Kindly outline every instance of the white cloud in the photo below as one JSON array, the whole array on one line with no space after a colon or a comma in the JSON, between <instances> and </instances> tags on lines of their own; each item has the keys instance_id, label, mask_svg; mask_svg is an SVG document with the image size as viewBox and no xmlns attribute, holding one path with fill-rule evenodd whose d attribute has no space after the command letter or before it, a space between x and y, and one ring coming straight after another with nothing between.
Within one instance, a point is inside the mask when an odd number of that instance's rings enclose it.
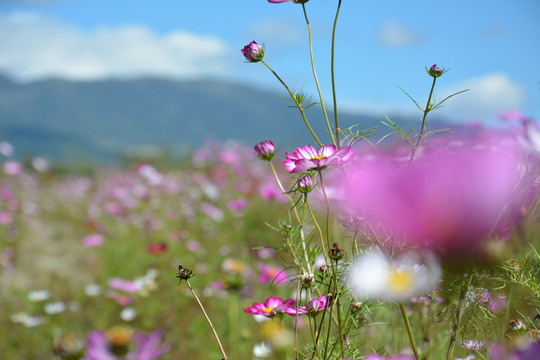
<instances>
[{"instance_id":1,"label":"white cloud","mask_svg":"<svg viewBox=\"0 0 540 360\"><path fill-rule=\"evenodd\" d=\"M181 31L176 31L165 34L156 34L149 29L138 25L130 25L114 27L104 27L89 31L51 20L35 14L19 12L0 17L0 33L10 35L0 37L0 71L5 72L21 80L26 80L54 76L73 79L94 79L110 77L131 77L143 75L168 76L178 78L220 74L225 71L228 52L224 42L214 36L203 36Z\"/></svg>"},{"instance_id":2,"label":"white cloud","mask_svg":"<svg viewBox=\"0 0 540 360\"><path fill-rule=\"evenodd\" d=\"M384 45L394 47L398 47L414 45L419 43L423 40L421 36L413 31L402 24L395 22L386 22L380 29L378 35L378 40Z\"/></svg>"},{"instance_id":3,"label":"white cloud","mask_svg":"<svg viewBox=\"0 0 540 360\"><path fill-rule=\"evenodd\" d=\"M458 121L463 121L479 119L480 120L488 120L495 117L503 111L522 108L525 102L525 90L523 86L515 82L507 75L503 73L494 73L475 78L471 78L449 87L443 88L436 92L440 95L435 99L439 101L449 95L465 89L471 89L468 91L451 98L445 102L442 111Z\"/></svg>"}]
</instances>

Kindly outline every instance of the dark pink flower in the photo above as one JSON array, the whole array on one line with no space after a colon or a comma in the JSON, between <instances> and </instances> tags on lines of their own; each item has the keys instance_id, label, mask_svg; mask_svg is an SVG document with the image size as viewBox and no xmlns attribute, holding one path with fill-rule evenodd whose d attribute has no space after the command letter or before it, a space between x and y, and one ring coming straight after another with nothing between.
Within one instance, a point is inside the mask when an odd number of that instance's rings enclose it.
<instances>
[{"instance_id":1,"label":"dark pink flower","mask_svg":"<svg viewBox=\"0 0 540 360\"><path fill-rule=\"evenodd\" d=\"M285 312L289 315L294 316L306 314L315 315L328 307L328 300L326 296L322 296L315 299L310 300L307 305L303 306L296 307L292 306L286 309Z\"/></svg>"},{"instance_id":2,"label":"dark pink flower","mask_svg":"<svg viewBox=\"0 0 540 360\"><path fill-rule=\"evenodd\" d=\"M242 53L248 62L252 62L252 63L261 61L263 59L264 55L264 50L257 42L253 41L252 41L241 50Z\"/></svg>"},{"instance_id":3,"label":"dark pink flower","mask_svg":"<svg viewBox=\"0 0 540 360\"><path fill-rule=\"evenodd\" d=\"M255 145L254 149L256 154L260 159L268 161L272 159L275 154L275 147L274 143L270 140L267 140Z\"/></svg>"},{"instance_id":4,"label":"dark pink flower","mask_svg":"<svg viewBox=\"0 0 540 360\"><path fill-rule=\"evenodd\" d=\"M293 154L287 153L285 154L287 159L283 162L290 173L308 170L321 170L332 165L339 165L349 161L354 156L354 152L349 145L338 150L334 145L326 145L321 147L318 151L311 145L296 148Z\"/></svg>"},{"instance_id":5,"label":"dark pink flower","mask_svg":"<svg viewBox=\"0 0 540 360\"><path fill-rule=\"evenodd\" d=\"M277 3L292 2L296 4L303 4L308 2L310 0L268 0L269 3Z\"/></svg>"},{"instance_id":6,"label":"dark pink flower","mask_svg":"<svg viewBox=\"0 0 540 360\"><path fill-rule=\"evenodd\" d=\"M283 299L276 297L270 297L263 303L255 303L250 307L244 309L244 312L256 315L262 315L268 317L273 317L277 315L283 315L288 308L295 305L295 301L292 299L288 299L284 301Z\"/></svg>"}]
</instances>

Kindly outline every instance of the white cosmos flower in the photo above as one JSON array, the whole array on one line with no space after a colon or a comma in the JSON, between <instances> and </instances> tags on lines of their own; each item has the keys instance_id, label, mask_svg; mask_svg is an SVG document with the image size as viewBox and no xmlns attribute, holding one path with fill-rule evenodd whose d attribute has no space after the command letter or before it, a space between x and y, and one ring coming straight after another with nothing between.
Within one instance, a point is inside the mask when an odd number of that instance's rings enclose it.
<instances>
[{"instance_id":1,"label":"white cosmos flower","mask_svg":"<svg viewBox=\"0 0 540 360\"><path fill-rule=\"evenodd\" d=\"M253 353L256 359L264 359L269 358L272 356L273 352L271 347L265 342L260 342L262 343L255 344L253 349Z\"/></svg>"},{"instance_id":2,"label":"white cosmos flower","mask_svg":"<svg viewBox=\"0 0 540 360\"><path fill-rule=\"evenodd\" d=\"M441 271L437 258L431 254L422 254L414 252L405 253L393 259L377 252L369 252L356 257L346 277L346 282L354 296L361 299L404 301L433 289L440 279Z\"/></svg>"}]
</instances>

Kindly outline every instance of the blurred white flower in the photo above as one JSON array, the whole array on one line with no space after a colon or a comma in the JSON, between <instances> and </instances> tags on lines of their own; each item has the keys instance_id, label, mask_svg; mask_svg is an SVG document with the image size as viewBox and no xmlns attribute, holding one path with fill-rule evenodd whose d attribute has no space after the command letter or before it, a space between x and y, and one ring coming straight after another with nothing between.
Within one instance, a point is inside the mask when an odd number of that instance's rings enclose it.
<instances>
[{"instance_id":1,"label":"blurred white flower","mask_svg":"<svg viewBox=\"0 0 540 360\"><path fill-rule=\"evenodd\" d=\"M0 141L0 154L6 157L10 157L13 156L15 150L12 144L7 142L2 141L1 143Z\"/></svg>"},{"instance_id":2,"label":"blurred white flower","mask_svg":"<svg viewBox=\"0 0 540 360\"><path fill-rule=\"evenodd\" d=\"M28 296L29 300L36 302L39 302L44 301L49 299L51 295L49 291L47 290L35 290L37 291L32 291L28 293Z\"/></svg>"},{"instance_id":3,"label":"blurred white flower","mask_svg":"<svg viewBox=\"0 0 540 360\"><path fill-rule=\"evenodd\" d=\"M374 252L370 252L358 256L354 261L346 277L346 281L353 295L362 299L404 301L431 290L436 286L440 278L441 272L439 262L433 254L422 254L414 252L408 252L391 259L382 254Z\"/></svg>"},{"instance_id":4,"label":"blurred white flower","mask_svg":"<svg viewBox=\"0 0 540 360\"><path fill-rule=\"evenodd\" d=\"M62 302L51 302L53 303L48 303L44 305L44 310L48 315L57 314L63 312L66 310L66 304Z\"/></svg>"},{"instance_id":5,"label":"blurred white flower","mask_svg":"<svg viewBox=\"0 0 540 360\"><path fill-rule=\"evenodd\" d=\"M265 342L260 342L262 343L255 344L253 348L253 353L255 357L255 359L266 359L271 357L273 353L272 348Z\"/></svg>"},{"instance_id":6,"label":"blurred white flower","mask_svg":"<svg viewBox=\"0 0 540 360\"><path fill-rule=\"evenodd\" d=\"M101 295L102 291L101 287L99 285L95 284L89 284L85 286L84 291L87 296L92 296L92 297Z\"/></svg>"},{"instance_id":7,"label":"blurred white flower","mask_svg":"<svg viewBox=\"0 0 540 360\"><path fill-rule=\"evenodd\" d=\"M120 314L121 319L125 321L132 321L137 315L137 311L135 308L131 307L127 307L123 309Z\"/></svg>"}]
</instances>

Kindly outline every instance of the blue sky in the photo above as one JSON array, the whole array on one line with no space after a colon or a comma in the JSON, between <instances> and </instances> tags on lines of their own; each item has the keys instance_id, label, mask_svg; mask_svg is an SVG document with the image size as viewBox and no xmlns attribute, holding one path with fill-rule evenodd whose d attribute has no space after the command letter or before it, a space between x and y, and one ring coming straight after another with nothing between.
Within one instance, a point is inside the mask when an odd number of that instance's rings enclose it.
<instances>
[{"instance_id":1,"label":"blue sky","mask_svg":"<svg viewBox=\"0 0 540 360\"><path fill-rule=\"evenodd\" d=\"M239 50L252 40L265 44L267 61L293 89L316 94L310 65L306 26L301 5L291 3L271 4L264 0L214 0L198 1L176 0L132 1L90 0L0 0L0 72L20 81L56 77L80 80L111 78L130 78L149 75L176 79L211 78L231 80L281 92L279 84L262 64L246 64ZM451 99L438 115L458 121L491 120L504 110L520 109L528 116L540 119L540 0L456 0L444 2L422 0L408 1L343 0L338 25L336 49L336 76L340 109L379 113L414 113L415 107L397 86L404 88L421 103L426 101L431 81L423 68L434 63L451 70L437 81L436 97L440 99L453 92L468 88L470 92ZM330 71L330 36L338 0L311 0L306 6L313 32L316 67L326 103L331 104Z\"/></svg>"}]
</instances>

